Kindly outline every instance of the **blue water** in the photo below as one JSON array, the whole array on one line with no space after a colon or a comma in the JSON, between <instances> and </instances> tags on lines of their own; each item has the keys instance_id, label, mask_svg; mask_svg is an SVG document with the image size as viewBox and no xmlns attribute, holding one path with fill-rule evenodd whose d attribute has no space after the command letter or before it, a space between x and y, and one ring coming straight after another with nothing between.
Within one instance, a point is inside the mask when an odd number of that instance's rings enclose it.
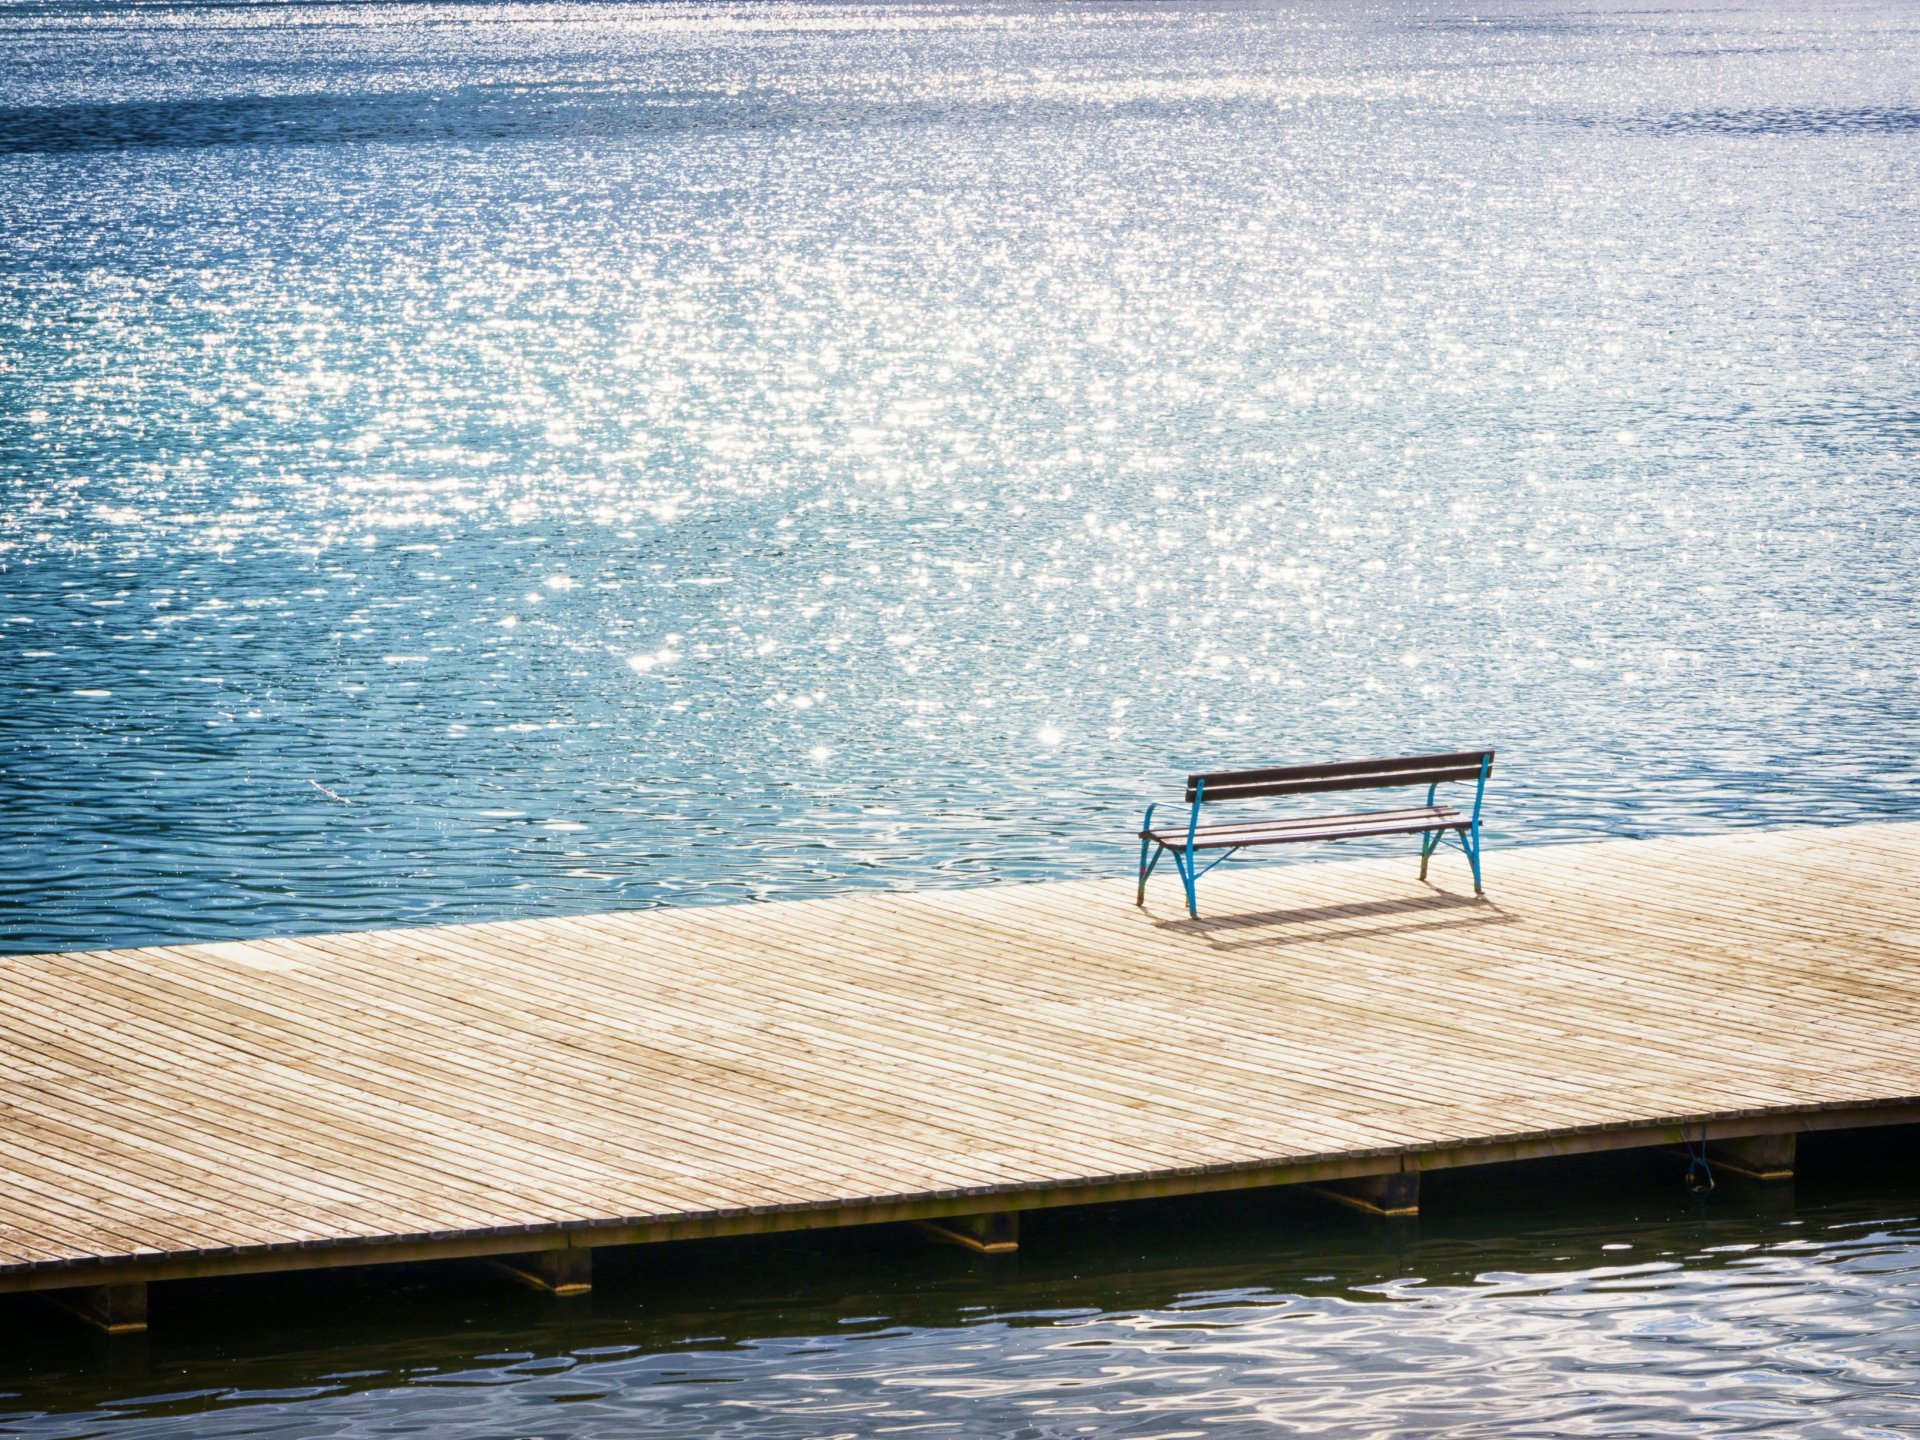
<instances>
[{"instance_id":1,"label":"blue water","mask_svg":"<svg viewBox=\"0 0 1920 1440\"><path fill-rule=\"evenodd\" d=\"M1920 12L1911 4L1460 4L131 5L14 1L0 11L0 938L10 950L1127 871L1138 809L1189 769L1496 744L1491 844L1910 815L1916 803L1920 407Z\"/></svg>"}]
</instances>

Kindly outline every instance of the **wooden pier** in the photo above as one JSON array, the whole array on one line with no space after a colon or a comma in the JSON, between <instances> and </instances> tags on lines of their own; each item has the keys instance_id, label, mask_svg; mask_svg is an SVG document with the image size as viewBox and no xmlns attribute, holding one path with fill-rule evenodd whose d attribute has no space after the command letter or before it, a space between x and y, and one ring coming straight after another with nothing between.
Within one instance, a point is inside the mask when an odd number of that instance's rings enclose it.
<instances>
[{"instance_id":1,"label":"wooden pier","mask_svg":"<svg viewBox=\"0 0 1920 1440\"><path fill-rule=\"evenodd\" d=\"M1209 880L1206 918L1187 920L1171 880L1135 909L1132 878L705 908L0 959L0 1291L47 1290L106 1328L138 1328L150 1280L452 1257L494 1257L527 1281L566 1293L587 1287L594 1246L912 1219L975 1249L1010 1249L1020 1210L1306 1181L1390 1214L1417 1206L1419 1172L1500 1160L1708 1139L1717 1162L1759 1175L1790 1172L1795 1132L1920 1121L1920 823L1489 851L1486 899L1476 900L1457 856L1418 883L1415 857L1225 868Z\"/></svg>"}]
</instances>

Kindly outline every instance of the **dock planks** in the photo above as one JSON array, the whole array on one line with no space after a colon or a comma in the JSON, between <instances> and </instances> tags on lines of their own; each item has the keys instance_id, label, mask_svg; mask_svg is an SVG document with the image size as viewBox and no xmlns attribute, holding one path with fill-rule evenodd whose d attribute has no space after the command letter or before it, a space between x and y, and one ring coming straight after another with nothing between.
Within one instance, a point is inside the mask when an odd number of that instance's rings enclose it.
<instances>
[{"instance_id":1,"label":"dock planks","mask_svg":"<svg viewBox=\"0 0 1920 1440\"><path fill-rule=\"evenodd\" d=\"M588 1245L946 1215L1393 1172L1575 1150L1920 1119L1920 824L1884 824L1491 852L1484 902L1450 853L1419 883L1414 857L1226 868L1208 879L1206 918L1186 920L1171 880L1133 907L1132 878L675 910L0 959L0 1291Z\"/></svg>"}]
</instances>

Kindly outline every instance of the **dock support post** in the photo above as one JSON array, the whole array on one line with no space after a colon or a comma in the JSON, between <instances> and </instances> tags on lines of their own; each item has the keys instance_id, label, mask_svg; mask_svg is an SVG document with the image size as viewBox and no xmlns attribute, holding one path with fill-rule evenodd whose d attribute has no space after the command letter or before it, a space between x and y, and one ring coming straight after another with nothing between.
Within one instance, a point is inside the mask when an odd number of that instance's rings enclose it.
<instances>
[{"instance_id":1,"label":"dock support post","mask_svg":"<svg viewBox=\"0 0 1920 1440\"><path fill-rule=\"evenodd\" d=\"M136 1334L147 1331L147 1284L138 1281L41 1292L44 1298L108 1335Z\"/></svg>"},{"instance_id":2,"label":"dock support post","mask_svg":"<svg viewBox=\"0 0 1920 1440\"><path fill-rule=\"evenodd\" d=\"M562 1248L499 1257L491 1261L495 1266L531 1288L563 1298L590 1293L592 1282L591 1250L584 1248Z\"/></svg>"},{"instance_id":3,"label":"dock support post","mask_svg":"<svg viewBox=\"0 0 1920 1440\"><path fill-rule=\"evenodd\" d=\"M938 1243L957 1245L984 1254L1003 1254L1018 1251L1019 1212L996 1212L985 1214L944 1217L940 1220L915 1222L922 1233Z\"/></svg>"},{"instance_id":4,"label":"dock support post","mask_svg":"<svg viewBox=\"0 0 1920 1440\"><path fill-rule=\"evenodd\" d=\"M1790 1180L1794 1177L1797 1147L1797 1135L1790 1133L1711 1141L1708 1147L1710 1161L1716 1170L1724 1170L1747 1178L1766 1181Z\"/></svg>"},{"instance_id":5,"label":"dock support post","mask_svg":"<svg viewBox=\"0 0 1920 1440\"><path fill-rule=\"evenodd\" d=\"M1419 1172L1408 1170L1328 1182L1308 1186L1314 1193L1364 1213L1397 1218L1418 1216L1419 1210Z\"/></svg>"}]
</instances>

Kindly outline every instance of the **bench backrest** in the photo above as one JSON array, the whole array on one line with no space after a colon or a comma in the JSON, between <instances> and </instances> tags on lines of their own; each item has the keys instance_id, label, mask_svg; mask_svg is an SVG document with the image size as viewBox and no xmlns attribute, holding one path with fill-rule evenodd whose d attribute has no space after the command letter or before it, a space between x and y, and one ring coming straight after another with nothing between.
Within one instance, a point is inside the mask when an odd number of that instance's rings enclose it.
<instances>
[{"instance_id":1,"label":"bench backrest","mask_svg":"<svg viewBox=\"0 0 1920 1440\"><path fill-rule=\"evenodd\" d=\"M1199 798L1201 803L1347 790L1435 784L1459 781L1477 781L1490 772L1494 750L1485 750L1362 761L1353 761L1189 775L1185 798L1190 804Z\"/></svg>"}]
</instances>

